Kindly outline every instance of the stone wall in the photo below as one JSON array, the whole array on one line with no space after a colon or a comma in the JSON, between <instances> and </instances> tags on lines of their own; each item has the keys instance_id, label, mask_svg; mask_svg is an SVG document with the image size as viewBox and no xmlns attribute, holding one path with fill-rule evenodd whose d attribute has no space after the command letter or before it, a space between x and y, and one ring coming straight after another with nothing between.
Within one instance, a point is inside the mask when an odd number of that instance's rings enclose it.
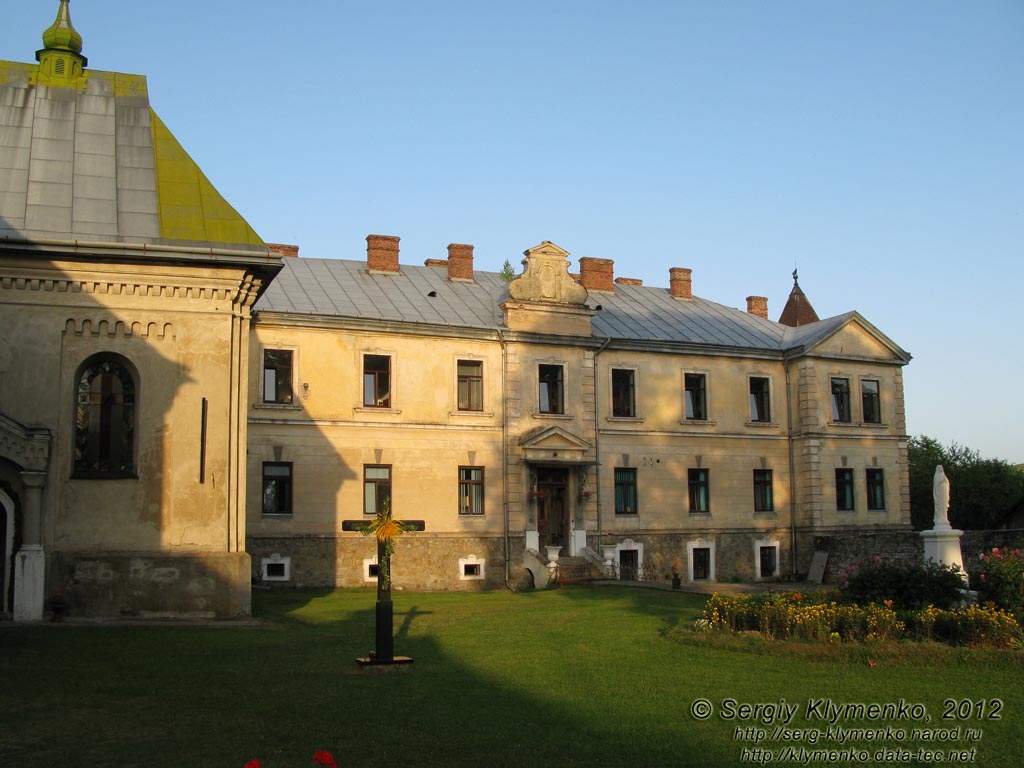
<instances>
[{"instance_id":1,"label":"stone wall","mask_svg":"<svg viewBox=\"0 0 1024 768\"><path fill-rule=\"evenodd\" d=\"M67 599L69 616L128 618L229 618L250 614L250 559L247 553L208 553L179 556L149 553L67 553L58 551L47 553L48 585L51 594L61 590Z\"/></svg>"},{"instance_id":2,"label":"stone wall","mask_svg":"<svg viewBox=\"0 0 1024 768\"><path fill-rule=\"evenodd\" d=\"M366 578L364 561L376 558L376 544L373 539L359 535L302 535L283 537L248 537L247 548L252 557L252 577L255 582L295 588L318 586L335 587L370 587L376 583ZM504 542L502 536L418 536L411 532L397 541L392 564L392 581L396 589L477 591L505 587ZM523 537L510 537L511 563L510 583L515 589L530 586L531 577L523 568ZM289 559L289 581L264 581L262 561L275 555ZM479 564L481 578L465 578L464 565Z\"/></svg>"},{"instance_id":3,"label":"stone wall","mask_svg":"<svg viewBox=\"0 0 1024 768\"><path fill-rule=\"evenodd\" d=\"M627 548L642 548L641 576L646 580L671 582L672 565L676 564L684 582L688 577L688 543L700 541L714 550L715 570L715 582L751 582L759 580L755 546L755 542L767 539L778 543L779 580L787 579L790 574L790 540L788 530L699 533L698 534L654 534L604 535L602 544L614 543ZM593 550L599 551L596 537L591 537L588 543Z\"/></svg>"},{"instance_id":4,"label":"stone wall","mask_svg":"<svg viewBox=\"0 0 1024 768\"><path fill-rule=\"evenodd\" d=\"M923 539L918 531L891 531L864 533L840 533L814 537L814 550L829 552L826 581L834 581L844 568L875 556L902 562L922 562L924 555ZM1024 548L1024 530L994 530L990 531L965 531L961 540L961 548L964 564L969 576L975 576L979 571L979 555L996 547Z\"/></svg>"}]
</instances>

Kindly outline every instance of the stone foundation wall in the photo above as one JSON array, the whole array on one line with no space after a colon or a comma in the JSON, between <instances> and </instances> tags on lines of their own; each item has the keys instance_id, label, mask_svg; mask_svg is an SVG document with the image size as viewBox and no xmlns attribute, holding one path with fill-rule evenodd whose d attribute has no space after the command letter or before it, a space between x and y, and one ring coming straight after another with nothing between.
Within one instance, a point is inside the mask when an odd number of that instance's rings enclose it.
<instances>
[{"instance_id":1,"label":"stone foundation wall","mask_svg":"<svg viewBox=\"0 0 1024 768\"><path fill-rule=\"evenodd\" d=\"M67 600L69 616L101 617L180 618L230 618L251 613L250 559L247 553L219 553L180 555L144 553L69 553L47 552L47 595L62 589Z\"/></svg>"},{"instance_id":2,"label":"stone foundation wall","mask_svg":"<svg viewBox=\"0 0 1024 768\"><path fill-rule=\"evenodd\" d=\"M364 560L376 558L376 542L370 538L361 536L308 535L285 537L248 537L247 548L252 557L252 578L256 583L293 588L317 586L340 587L371 587L376 583L365 579ZM421 536L411 532L397 541L392 564L392 581L396 589L477 591L505 587L504 539L500 537L446 536ZM511 562L510 583L515 588L526 588L533 580L523 567L523 537L510 537ZM288 559L289 581L268 581L263 578L263 560L276 555ZM479 565L481 578L463 578L466 563Z\"/></svg>"},{"instance_id":3,"label":"stone foundation wall","mask_svg":"<svg viewBox=\"0 0 1024 768\"><path fill-rule=\"evenodd\" d=\"M889 531L891 532L851 533L832 534L814 537L814 549L830 553L825 581L834 581L843 569L875 556L902 562L919 563L923 561L924 553L923 539L918 531ZM970 577L975 577L979 572L979 555L996 547L1024 548L1024 530L996 530L992 531L965 531L961 540L961 550L965 567Z\"/></svg>"},{"instance_id":4,"label":"stone foundation wall","mask_svg":"<svg viewBox=\"0 0 1024 768\"><path fill-rule=\"evenodd\" d=\"M632 534L628 536L603 536L603 544L614 543L633 548L643 545L642 577L646 580L671 582L672 565L676 564L684 582L688 577L688 543L700 540L714 548L715 570L715 582L752 582L758 580L759 567L755 551L755 541L766 539L778 542L779 580L789 578L791 566L791 551L789 530L770 531L713 532L696 534ZM588 538L588 546L599 552L596 536Z\"/></svg>"}]
</instances>

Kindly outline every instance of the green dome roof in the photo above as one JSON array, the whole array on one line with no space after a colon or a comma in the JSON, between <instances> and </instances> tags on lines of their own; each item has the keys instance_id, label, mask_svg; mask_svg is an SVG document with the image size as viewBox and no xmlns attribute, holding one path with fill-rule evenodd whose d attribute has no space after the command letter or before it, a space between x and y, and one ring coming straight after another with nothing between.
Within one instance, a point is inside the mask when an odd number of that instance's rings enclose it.
<instances>
[{"instance_id":1,"label":"green dome roof","mask_svg":"<svg viewBox=\"0 0 1024 768\"><path fill-rule=\"evenodd\" d=\"M42 35L44 49L56 49L67 50L77 54L81 52L83 43L81 35L75 30L70 19L69 0L61 0L55 21Z\"/></svg>"}]
</instances>

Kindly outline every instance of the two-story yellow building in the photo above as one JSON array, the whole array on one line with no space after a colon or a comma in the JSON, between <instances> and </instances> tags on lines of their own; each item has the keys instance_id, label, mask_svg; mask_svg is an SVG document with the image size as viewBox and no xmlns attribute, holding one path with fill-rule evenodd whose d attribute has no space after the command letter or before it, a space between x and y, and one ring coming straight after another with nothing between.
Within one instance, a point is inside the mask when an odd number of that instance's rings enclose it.
<instances>
[{"instance_id":1,"label":"two-story yellow building","mask_svg":"<svg viewBox=\"0 0 1024 768\"><path fill-rule=\"evenodd\" d=\"M365 261L286 258L283 271L256 305L249 354L255 364L250 379L247 545L260 579L298 584L358 585L373 579L374 547L357 533L342 532L342 520L371 517L386 503L396 517L424 519L427 530L404 538L395 567L396 583L413 588L545 585L556 563L561 578L610 573L622 578L668 579L675 569L684 580L769 579L807 572L813 534L852 529L906 527L909 519L901 368L910 357L855 312L820 321L796 284L785 314L794 326L769 321L766 299L750 296L746 312L694 297L690 269L671 269L668 288L645 287L635 280L614 279L611 260L583 258L573 276L567 252L548 241L526 251L523 272L507 283L497 273L475 270L472 246L451 244L446 259L427 259L424 266L400 265L398 238L370 235Z\"/></svg>"}]
</instances>

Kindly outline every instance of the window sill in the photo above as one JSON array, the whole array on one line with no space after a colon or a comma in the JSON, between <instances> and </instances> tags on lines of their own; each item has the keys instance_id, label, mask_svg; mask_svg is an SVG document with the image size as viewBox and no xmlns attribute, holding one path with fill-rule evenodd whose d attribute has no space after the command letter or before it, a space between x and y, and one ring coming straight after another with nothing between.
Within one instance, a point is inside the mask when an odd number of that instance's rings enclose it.
<instances>
[{"instance_id":1,"label":"window sill","mask_svg":"<svg viewBox=\"0 0 1024 768\"><path fill-rule=\"evenodd\" d=\"M381 407L359 406L354 408L354 413L377 414L399 415L403 412L401 409Z\"/></svg>"},{"instance_id":2,"label":"window sill","mask_svg":"<svg viewBox=\"0 0 1024 768\"><path fill-rule=\"evenodd\" d=\"M749 427L760 428L764 428L777 427L780 425L778 423L771 421L747 421L745 425Z\"/></svg>"},{"instance_id":3,"label":"window sill","mask_svg":"<svg viewBox=\"0 0 1024 768\"><path fill-rule=\"evenodd\" d=\"M461 410L449 410L449 417L459 417L482 418L494 418L494 413L492 412Z\"/></svg>"},{"instance_id":4,"label":"window sill","mask_svg":"<svg viewBox=\"0 0 1024 768\"><path fill-rule=\"evenodd\" d=\"M756 519L777 519L777 514L774 510L766 511L756 511L755 509L754 515Z\"/></svg>"},{"instance_id":5,"label":"window sill","mask_svg":"<svg viewBox=\"0 0 1024 768\"><path fill-rule=\"evenodd\" d=\"M606 418L606 422L627 422L642 423L645 421L644 417L638 416L626 417L628 416L610 416Z\"/></svg>"},{"instance_id":6,"label":"window sill","mask_svg":"<svg viewBox=\"0 0 1024 768\"><path fill-rule=\"evenodd\" d=\"M556 413L533 413L534 418L542 419L569 420L574 420L572 415Z\"/></svg>"},{"instance_id":7,"label":"window sill","mask_svg":"<svg viewBox=\"0 0 1024 768\"><path fill-rule=\"evenodd\" d=\"M302 410L303 406L301 404L293 403L260 402L258 402L251 404L254 409L271 409L294 410Z\"/></svg>"},{"instance_id":8,"label":"window sill","mask_svg":"<svg viewBox=\"0 0 1024 768\"><path fill-rule=\"evenodd\" d=\"M689 515L692 517L703 517L708 518L712 517L710 512L689 511Z\"/></svg>"},{"instance_id":9,"label":"window sill","mask_svg":"<svg viewBox=\"0 0 1024 768\"><path fill-rule=\"evenodd\" d=\"M717 426L717 422L712 420L702 419L683 419L679 421L680 425L699 427L712 427Z\"/></svg>"},{"instance_id":10,"label":"window sill","mask_svg":"<svg viewBox=\"0 0 1024 768\"><path fill-rule=\"evenodd\" d=\"M292 513L261 513L261 518L265 520L290 520L294 517Z\"/></svg>"},{"instance_id":11,"label":"window sill","mask_svg":"<svg viewBox=\"0 0 1024 768\"><path fill-rule=\"evenodd\" d=\"M485 517L484 513L459 513L459 519L468 520L481 520Z\"/></svg>"},{"instance_id":12,"label":"window sill","mask_svg":"<svg viewBox=\"0 0 1024 768\"><path fill-rule=\"evenodd\" d=\"M882 429L887 428L888 425L880 422L864 422L842 421L833 421L828 421L828 426L842 429L843 428L867 428Z\"/></svg>"},{"instance_id":13,"label":"window sill","mask_svg":"<svg viewBox=\"0 0 1024 768\"><path fill-rule=\"evenodd\" d=\"M138 480L138 475L132 473L116 472L73 472L70 479L75 480Z\"/></svg>"}]
</instances>

